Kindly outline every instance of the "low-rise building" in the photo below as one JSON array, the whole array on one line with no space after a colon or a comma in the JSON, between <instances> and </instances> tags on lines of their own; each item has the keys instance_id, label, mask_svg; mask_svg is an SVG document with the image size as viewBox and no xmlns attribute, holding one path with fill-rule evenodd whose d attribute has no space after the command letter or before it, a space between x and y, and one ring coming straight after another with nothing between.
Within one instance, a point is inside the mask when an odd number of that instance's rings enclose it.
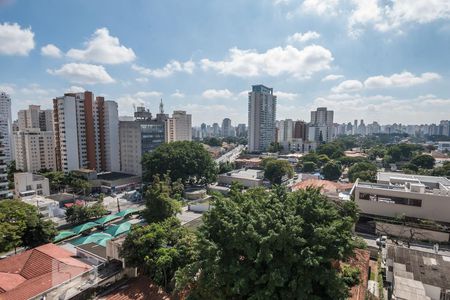
<instances>
[{"instance_id":1,"label":"low-rise building","mask_svg":"<svg viewBox=\"0 0 450 300\"><path fill-rule=\"evenodd\" d=\"M142 178L136 175L119 172L108 172L98 173L92 170L85 169L81 169L72 172L79 176L81 176L88 180L91 185L91 190L97 192L108 194L139 189L142 183Z\"/></svg>"},{"instance_id":2,"label":"low-rise building","mask_svg":"<svg viewBox=\"0 0 450 300\"><path fill-rule=\"evenodd\" d=\"M401 215L407 217L441 222L450 223L450 216L448 212L450 211L450 180L443 177L426 176L397 173L383 172L377 173L377 183L367 183L357 180L354 185L352 191L355 200L362 214L395 218L394 217Z\"/></svg>"},{"instance_id":3,"label":"low-rise building","mask_svg":"<svg viewBox=\"0 0 450 300\"><path fill-rule=\"evenodd\" d=\"M29 197L37 195L42 196L46 196L50 195L49 182L48 178L44 177L45 176L25 172L20 173L15 173L14 176L15 190L14 194L15 198L20 198Z\"/></svg>"},{"instance_id":4,"label":"low-rise building","mask_svg":"<svg viewBox=\"0 0 450 300\"><path fill-rule=\"evenodd\" d=\"M234 182L239 183L248 188L252 187L261 186L263 183L264 175L264 171L255 169L241 169L237 170L233 170L233 171L218 175L218 183L222 185L230 185Z\"/></svg>"},{"instance_id":5,"label":"low-rise building","mask_svg":"<svg viewBox=\"0 0 450 300\"><path fill-rule=\"evenodd\" d=\"M53 218L64 217L65 215L65 210L61 208L60 207L60 203L57 201L46 197L40 196L31 196L33 197L28 197L22 198L22 201L26 203L37 207L42 217L50 219Z\"/></svg>"},{"instance_id":6,"label":"low-rise building","mask_svg":"<svg viewBox=\"0 0 450 300\"><path fill-rule=\"evenodd\" d=\"M443 141L439 141L441 142L438 142L437 150L441 152L446 151L450 151L450 142Z\"/></svg>"}]
</instances>

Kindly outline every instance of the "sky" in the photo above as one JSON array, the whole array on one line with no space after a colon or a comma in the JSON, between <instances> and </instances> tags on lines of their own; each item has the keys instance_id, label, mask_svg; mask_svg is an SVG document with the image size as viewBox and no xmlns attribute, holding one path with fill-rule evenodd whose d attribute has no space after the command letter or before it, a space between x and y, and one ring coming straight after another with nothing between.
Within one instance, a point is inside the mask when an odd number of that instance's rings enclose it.
<instances>
[{"instance_id":1,"label":"sky","mask_svg":"<svg viewBox=\"0 0 450 300\"><path fill-rule=\"evenodd\" d=\"M278 97L277 119L309 120L310 110L323 106L334 110L335 123L363 119L367 122L415 124L434 123L450 118L450 1L443 0L189 0L148 1L144 0L0 0L0 90L9 93L13 102L13 116L30 104L38 104L45 108L51 108L53 98L68 92L91 90L95 95L119 102L119 115L131 115L135 106L144 105L156 114L161 97L165 105L165 113L184 109L192 114L193 124L220 122L226 117L231 118L233 125L247 122L248 92L255 83L272 87Z\"/></svg>"}]
</instances>

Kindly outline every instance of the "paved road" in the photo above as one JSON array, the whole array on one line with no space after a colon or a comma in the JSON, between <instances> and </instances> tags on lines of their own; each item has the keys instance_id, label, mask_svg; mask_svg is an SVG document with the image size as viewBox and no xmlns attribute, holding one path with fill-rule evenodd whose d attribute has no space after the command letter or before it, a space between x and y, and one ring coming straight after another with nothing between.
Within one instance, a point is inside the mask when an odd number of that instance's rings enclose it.
<instances>
[{"instance_id":1,"label":"paved road","mask_svg":"<svg viewBox=\"0 0 450 300\"><path fill-rule=\"evenodd\" d=\"M239 156L242 151L243 151L244 147L243 145L239 145L230 151L224 154L220 157L214 160L218 164L222 162L232 162L236 160Z\"/></svg>"}]
</instances>

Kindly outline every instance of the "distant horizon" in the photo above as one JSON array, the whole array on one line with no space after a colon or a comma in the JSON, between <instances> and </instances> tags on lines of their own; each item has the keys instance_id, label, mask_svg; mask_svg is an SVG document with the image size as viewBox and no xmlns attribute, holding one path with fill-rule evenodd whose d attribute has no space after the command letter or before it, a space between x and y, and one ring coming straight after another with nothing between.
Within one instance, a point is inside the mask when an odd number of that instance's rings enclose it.
<instances>
[{"instance_id":1,"label":"distant horizon","mask_svg":"<svg viewBox=\"0 0 450 300\"><path fill-rule=\"evenodd\" d=\"M450 90L447 86L450 78L450 51L450 7L443 1L416 0L406 4L401 1L318 1L314 0L210 1L195 1L183 2L169 0L162 3L138 0L131 4L125 0L72 1L34 1L10 0L0 2L0 37L3 42L0 46L0 89L9 93L13 101L13 114L32 103L51 109L51 99L70 91L92 90L94 94L119 102L119 115L131 115L134 105L143 104L152 111L157 111L160 98L164 99L166 111L185 110L192 114L195 125L229 117L235 124L247 122L247 94L253 84L263 84L274 89L274 94L278 96L277 119L308 119L311 110L322 105L334 110L337 124L356 118L369 122L413 124L435 123L450 118ZM54 21L68 12L76 13L76 20L57 27ZM177 11L177 19L173 18L173 11Z\"/></svg>"}]
</instances>

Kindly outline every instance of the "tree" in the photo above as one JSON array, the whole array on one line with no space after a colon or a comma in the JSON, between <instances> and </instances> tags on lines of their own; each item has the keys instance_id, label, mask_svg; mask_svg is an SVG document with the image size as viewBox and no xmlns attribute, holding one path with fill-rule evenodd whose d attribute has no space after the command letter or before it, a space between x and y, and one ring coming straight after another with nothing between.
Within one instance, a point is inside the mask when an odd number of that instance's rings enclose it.
<instances>
[{"instance_id":1,"label":"tree","mask_svg":"<svg viewBox=\"0 0 450 300\"><path fill-rule=\"evenodd\" d=\"M404 165L403 164L402 169L405 173L406 172L414 174L418 172L419 171L419 167L415 164L411 163L408 163Z\"/></svg>"},{"instance_id":2,"label":"tree","mask_svg":"<svg viewBox=\"0 0 450 300\"><path fill-rule=\"evenodd\" d=\"M223 174L231 171L235 169L235 163L233 162L220 162L219 165L219 174Z\"/></svg>"},{"instance_id":3,"label":"tree","mask_svg":"<svg viewBox=\"0 0 450 300\"><path fill-rule=\"evenodd\" d=\"M153 182L150 186L145 193L144 198L146 202L146 208L143 212L143 216L148 223L164 221L165 219L176 216L176 214L181 212L181 205L179 201L172 198L173 193L171 184L169 179L166 175L165 180L160 180L159 176L154 176Z\"/></svg>"},{"instance_id":4,"label":"tree","mask_svg":"<svg viewBox=\"0 0 450 300\"><path fill-rule=\"evenodd\" d=\"M222 142L219 138L215 137L206 137L208 138L204 138L202 142L203 143L210 146L214 147L218 147L222 146Z\"/></svg>"},{"instance_id":5,"label":"tree","mask_svg":"<svg viewBox=\"0 0 450 300\"><path fill-rule=\"evenodd\" d=\"M277 142L274 142L270 143L270 145L268 149L268 152L272 153L276 153L281 151L283 150L283 146L279 143Z\"/></svg>"},{"instance_id":6,"label":"tree","mask_svg":"<svg viewBox=\"0 0 450 300\"><path fill-rule=\"evenodd\" d=\"M329 162L323 166L321 173L324 177L326 180L330 180L334 181L339 179L342 173L340 164L333 161L331 161Z\"/></svg>"},{"instance_id":7,"label":"tree","mask_svg":"<svg viewBox=\"0 0 450 300\"><path fill-rule=\"evenodd\" d=\"M174 286L173 279L176 271L187 264L192 263L196 254L194 245L196 241L195 236L186 229L180 225L180 221L173 217L158 223L152 223L146 226L142 226L134 227L127 236L121 248L121 256L125 258L127 265L134 267L139 267L143 273L149 276L158 284L164 287L165 290L171 290Z\"/></svg>"},{"instance_id":8,"label":"tree","mask_svg":"<svg viewBox=\"0 0 450 300\"><path fill-rule=\"evenodd\" d=\"M99 218L109 213L101 202L97 202L89 206L85 205L79 205L75 204L70 207L66 209L66 221L73 224L83 223L92 219Z\"/></svg>"},{"instance_id":9,"label":"tree","mask_svg":"<svg viewBox=\"0 0 450 300\"><path fill-rule=\"evenodd\" d=\"M197 299L346 299L349 290L348 275L341 271L334 262L345 261L353 255L354 243L352 227L357 217L355 204L351 202L344 203L342 211L319 192L320 190L311 188L289 194L279 186L275 191L267 191L261 188L251 189L241 195L216 199L214 208L203 216L204 224L199 228L198 261L178 273L177 278L185 278L181 274L190 274L191 296ZM182 284L177 283L177 287L182 289Z\"/></svg>"},{"instance_id":10,"label":"tree","mask_svg":"<svg viewBox=\"0 0 450 300\"><path fill-rule=\"evenodd\" d=\"M416 156L411 160L411 164L412 164L420 168L431 169L434 167L435 162L435 158L430 155L426 154L423 154Z\"/></svg>"},{"instance_id":11,"label":"tree","mask_svg":"<svg viewBox=\"0 0 450 300\"><path fill-rule=\"evenodd\" d=\"M154 175L163 175L167 174L173 182L180 178L183 184L189 183L204 184L214 182L216 178L218 169L215 163L209 154L200 143L185 141L180 142L163 143L150 153L144 154L142 162L144 176L143 177L144 181L148 182L152 181Z\"/></svg>"},{"instance_id":12,"label":"tree","mask_svg":"<svg viewBox=\"0 0 450 300\"><path fill-rule=\"evenodd\" d=\"M321 145L316 149L316 153L320 155L323 154L331 158L335 158L334 159L344 156L343 149L341 145L337 143L326 143Z\"/></svg>"},{"instance_id":13,"label":"tree","mask_svg":"<svg viewBox=\"0 0 450 300\"><path fill-rule=\"evenodd\" d=\"M265 163L264 172L265 178L266 178L273 184L281 184L283 177L286 176L289 178L293 177L294 173L293 169L289 162L285 160L269 160L266 165Z\"/></svg>"},{"instance_id":14,"label":"tree","mask_svg":"<svg viewBox=\"0 0 450 300\"><path fill-rule=\"evenodd\" d=\"M376 175L377 171L377 167L373 164L369 162L361 162L355 164L351 167L349 168L348 175L349 179L351 182L355 182L358 178L362 181L365 181L374 182L375 180Z\"/></svg>"},{"instance_id":15,"label":"tree","mask_svg":"<svg viewBox=\"0 0 450 300\"><path fill-rule=\"evenodd\" d=\"M40 173L44 176L49 179L50 190L53 192L59 192L65 187L66 181L65 183L66 178L64 173L59 171L49 171L51 172Z\"/></svg>"},{"instance_id":16,"label":"tree","mask_svg":"<svg viewBox=\"0 0 450 300\"><path fill-rule=\"evenodd\" d=\"M313 162L309 161L305 161L301 166L301 171L305 173L310 173L315 172L316 168L317 170L317 165Z\"/></svg>"},{"instance_id":17,"label":"tree","mask_svg":"<svg viewBox=\"0 0 450 300\"><path fill-rule=\"evenodd\" d=\"M2 200L0 203L0 252L5 252L20 246L29 247L33 247L50 242L56 234L54 222L42 220L38 210L35 206L16 200Z\"/></svg>"}]
</instances>

